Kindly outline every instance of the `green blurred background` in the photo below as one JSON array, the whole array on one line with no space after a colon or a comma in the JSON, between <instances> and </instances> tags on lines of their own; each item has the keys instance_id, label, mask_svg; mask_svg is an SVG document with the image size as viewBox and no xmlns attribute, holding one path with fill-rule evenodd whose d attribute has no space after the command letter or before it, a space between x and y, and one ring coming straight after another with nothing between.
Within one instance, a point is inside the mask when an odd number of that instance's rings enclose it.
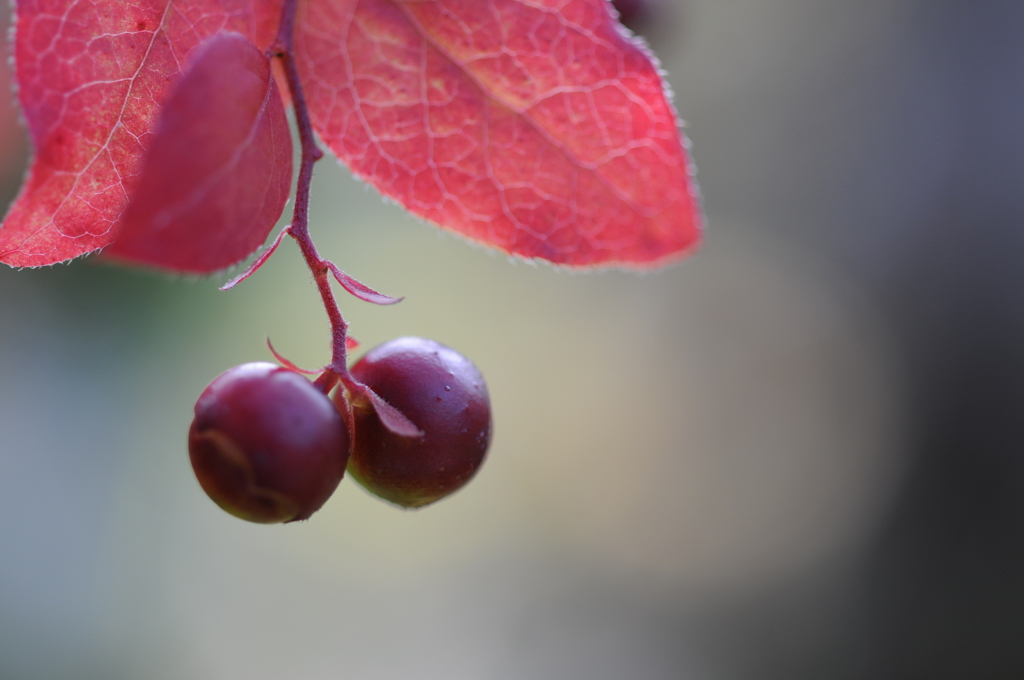
<instances>
[{"instance_id":1,"label":"green blurred background","mask_svg":"<svg viewBox=\"0 0 1024 680\"><path fill-rule=\"evenodd\" d=\"M347 478L323 510L301 526L255 527L220 512L203 494L189 469L185 441L193 403L208 381L233 364L268 359L265 337L298 365L317 366L329 357L327 324L310 277L290 242L253 278L224 294L215 280L181 280L84 261L31 272L0 269L0 680L431 678L485 680L1023 677L1024 662L1024 438L1019 415L1024 396L1023 237L1024 4L943 0L662 0L640 27L664 63L692 141L709 220L706 245L693 259L655 274L579 274L508 260L416 222L327 160L317 168L311 229L321 251L359 280L407 300L387 309L342 299L353 334L367 347L399 335L423 335L451 345L473 359L488 379L495 417L494 443L480 475L459 494L417 513L375 500ZM3 140L5 197L14 196L26 153L16 128Z\"/></svg>"}]
</instances>

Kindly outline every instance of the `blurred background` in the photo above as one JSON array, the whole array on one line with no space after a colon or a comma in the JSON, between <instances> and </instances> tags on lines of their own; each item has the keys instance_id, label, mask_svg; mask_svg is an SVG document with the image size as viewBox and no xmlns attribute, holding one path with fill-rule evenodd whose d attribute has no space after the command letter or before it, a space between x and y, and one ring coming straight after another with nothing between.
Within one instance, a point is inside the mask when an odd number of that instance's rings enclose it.
<instances>
[{"instance_id":1,"label":"blurred background","mask_svg":"<svg viewBox=\"0 0 1024 680\"><path fill-rule=\"evenodd\" d=\"M497 429L487 464L464 491L421 512L403 512L368 495L349 479L307 524L271 527L249 525L220 512L197 487L184 442L194 400L210 380L232 364L269 359L264 337L299 365L321 365L328 356L326 320L295 248L287 243L259 274L228 294L216 291L221 280L180 280L83 261L39 271L0 269L0 680L239 679L712 680L1024 677L1024 3L1008 0L649 0L649 12L631 17L662 60L691 135L710 227L699 255L657 274L577 274L507 260L418 223L328 162L317 169L312 230L322 252L369 285L408 299L392 309L342 301L354 335L367 347L399 335L423 335L453 346L475 360L489 381ZM13 107L0 105L0 149L5 203L17 190L27 154Z\"/></svg>"}]
</instances>

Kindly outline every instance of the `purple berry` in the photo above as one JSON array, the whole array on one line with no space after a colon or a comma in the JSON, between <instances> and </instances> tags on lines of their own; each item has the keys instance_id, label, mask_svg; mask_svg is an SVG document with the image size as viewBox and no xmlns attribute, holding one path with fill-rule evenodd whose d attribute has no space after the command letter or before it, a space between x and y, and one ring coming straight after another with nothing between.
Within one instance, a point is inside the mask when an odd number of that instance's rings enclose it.
<instances>
[{"instance_id":1,"label":"purple berry","mask_svg":"<svg viewBox=\"0 0 1024 680\"><path fill-rule=\"evenodd\" d=\"M469 481L482 464L489 445L492 427L489 398L484 379L472 362L454 350L433 341L419 338L399 338L370 349L352 368L352 375L409 418L424 434L419 437L402 437L386 428L369 403L358 401L352 404L354 417L353 448L348 467L351 476L372 493L404 507L421 507L451 494ZM343 398L340 390L335 400Z\"/></svg>"},{"instance_id":2,"label":"purple berry","mask_svg":"<svg viewBox=\"0 0 1024 680\"><path fill-rule=\"evenodd\" d=\"M188 439L190 458L199 483L214 502L229 513L246 520L261 523L287 522L307 519L322 506L335 490L344 474L349 452L349 437L347 425L332 401L308 380L296 372L268 363L249 363L229 369L214 380L199 397Z\"/></svg>"}]
</instances>

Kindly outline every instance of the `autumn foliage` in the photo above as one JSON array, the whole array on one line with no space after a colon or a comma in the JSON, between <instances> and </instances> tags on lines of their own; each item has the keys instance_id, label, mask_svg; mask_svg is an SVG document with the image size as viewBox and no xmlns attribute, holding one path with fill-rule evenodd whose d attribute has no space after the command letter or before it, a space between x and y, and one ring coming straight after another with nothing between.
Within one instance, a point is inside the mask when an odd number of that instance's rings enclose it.
<instances>
[{"instance_id":1,"label":"autumn foliage","mask_svg":"<svg viewBox=\"0 0 1024 680\"><path fill-rule=\"evenodd\" d=\"M702 225L685 141L652 56L616 22L607 0L305 0L299 3L295 34L295 57L313 127L322 142L360 177L416 215L469 239L520 256L576 267L610 265L644 268L672 261L696 247ZM25 184L0 227L0 261L13 266L44 266L104 249L107 257L175 272L211 273L241 261L262 244L282 213L292 185L292 142L271 48L278 26L282 0L18 0L13 53L18 93L35 153Z\"/></svg>"}]
</instances>

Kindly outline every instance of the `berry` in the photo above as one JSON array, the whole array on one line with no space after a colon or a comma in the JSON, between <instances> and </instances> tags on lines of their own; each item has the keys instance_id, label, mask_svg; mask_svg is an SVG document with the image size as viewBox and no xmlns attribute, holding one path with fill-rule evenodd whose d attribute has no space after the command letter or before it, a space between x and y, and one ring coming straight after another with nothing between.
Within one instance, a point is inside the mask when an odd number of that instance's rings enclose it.
<instances>
[{"instance_id":1,"label":"berry","mask_svg":"<svg viewBox=\"0 0 1024 680\"><path fill-rule=\"evenodd\" d=\"M215 503L229 513L246 520L261 523L287 522L307 519L323 505L337 487L344 473L349 451L349 435L346 423L331 400L308 380L292 370L261 362L237 366L223 373L208 386L198 399L188 441L191 462L200 485Z\"/></svg>"},{"instance_id":2,"label":"berry","mask_svg":"<svg viewBox=\"0 0 1024 680\"><path fill-rule=\"evenodd\" d=\"M400 411L422 431L422 437L406 437L396 434L385 427L369 402L357 398L353 403L353 446L347 469L351 476L372 493L403 507L420 507L434 502L456 491L471 479L482 463L489 445L492 426L488 393L483 377L473 363L454 350L433 341L419 338L399 338L370 349L351 369L352 375ZM342 394L340 390L335 398L341 407Z\"/></svg>"}]
</instances>

